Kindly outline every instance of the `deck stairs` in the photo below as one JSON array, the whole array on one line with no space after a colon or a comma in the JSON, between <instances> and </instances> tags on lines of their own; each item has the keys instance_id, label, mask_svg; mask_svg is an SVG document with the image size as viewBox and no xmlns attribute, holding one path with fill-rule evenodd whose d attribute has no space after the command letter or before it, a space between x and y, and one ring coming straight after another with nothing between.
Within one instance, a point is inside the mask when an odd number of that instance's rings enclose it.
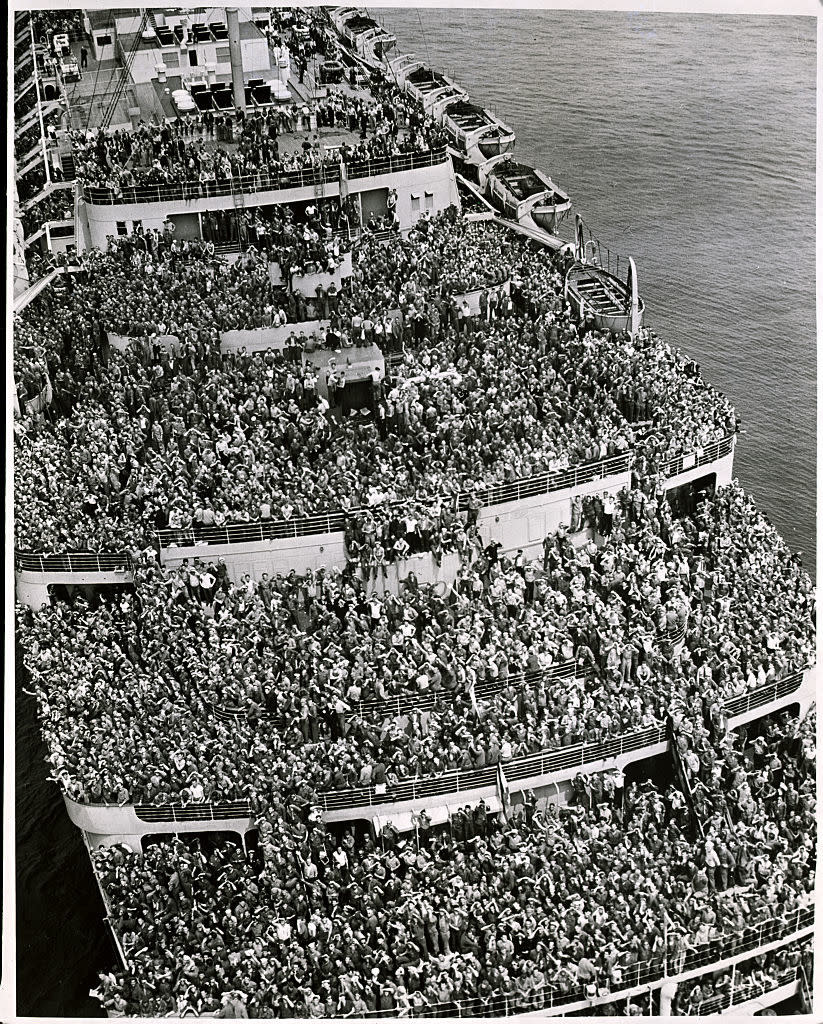
<instances>
[{"instance_id":1,"label":"deck stairs","mask_svg":"<svg viewBox=\"0 0 823 1024\"><path fill-rule=\"evenodd\" d=\"M76 169L74 159L72 153L66 153L61 155L61 163L63 175L63 180L68 181L73 181L76 177Z\"/></svg>"}]
</instances>

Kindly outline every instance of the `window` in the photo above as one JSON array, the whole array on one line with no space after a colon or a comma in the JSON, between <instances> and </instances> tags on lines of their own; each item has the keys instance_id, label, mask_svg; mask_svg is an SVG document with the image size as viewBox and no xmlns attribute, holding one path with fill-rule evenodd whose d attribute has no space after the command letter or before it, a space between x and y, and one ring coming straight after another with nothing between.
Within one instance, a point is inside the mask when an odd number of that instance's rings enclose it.
<instances>
[{"instance_id":1,"label":"window","mask_svg":"<svg viewBox=\"0 0 823 1024\"><path fill-rule=\"evenodd\" d=\"M168 52L162 52L162 58L166 67L175 68L180 68L180 58L177 52L170 51Z\"/></svg>"},{"instance_id":2,"label":"window","mask_svg":"<svg viewBox=\"0 0 823 1024\"><path fill-rule=\"evenodd\" d=\"M216 63L230 63L230 48L227 46L216 47Z\"/></svg>"},{"instance_id":3,"label":"window","mask_svg":"<svg viewBox=\"0 0 823 1024\"><path fill-rule=\"evenodd\" d=\"M429 210L433 209L433 193L427 190L425 192L425 209Z\"/></svg>"},{"instance_id":4,"label":"window","mask_svg":"<svg viewBox=\"0 0 823 1024\"><path fill-rule=\"evenodd\" d=\"M96 43L98 47L103 47L108 46L112 44L112 39L111 35L106 34L96 37Z\"/></svg>"},{"instance_id":5,"label":"window","mask_svg":"<svg viewBox=\"0 0 823 1024\"><path fill-rule=\"evenodd\" d=\"M411 197L411 209L412 213L420 213L420 196L412 194Z\"/></svg>"},{"instance_id":6,"label":"window","mask_svg":"<svg viewBox=\"0 0 823 1024\"><path fill-rule=\"evenodd\" d=\"M143 228L143 224L142 220L134 220L132 224L132 228L133 232L140 232Z\"/></svg>"},{"instance_id":7,"label":"window","mask_svg":"<svg viewBox=\"0 0 823 1024\"><path fill-rule=\"evenodd\" d=\"M116 224L117 235L122 236L126 236L127 232L126 222L117 221Z\"/></svg>"},{"instance_id":8,"label":"window","mask_svg":"<svg viewBox=\"0 0 823 1024\"><path fill-rule=\"evenodd\" d=\"M194 67L198 66L198 58L196 50L190 50L188 54L190 67Z\"/></svg>"}]
</instances>

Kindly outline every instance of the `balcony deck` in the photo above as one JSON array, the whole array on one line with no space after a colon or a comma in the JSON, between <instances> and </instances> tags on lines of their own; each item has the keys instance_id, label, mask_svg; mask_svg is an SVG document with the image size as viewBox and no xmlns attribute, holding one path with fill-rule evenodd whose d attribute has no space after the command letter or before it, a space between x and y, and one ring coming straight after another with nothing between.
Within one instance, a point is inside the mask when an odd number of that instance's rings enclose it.
<instances>
[{"instance_id":1,"label":"balcony deck","mask_svg":"<svg viewBox=\"0 0 823 1024\"><path fill-rule=\"evenodd\" d=\"M319 794L319 802L325 822L367 820L379 815L390 818L440 806L461 805L497 796L497 765L466 772L452 771L436 776L403 780L392 788L359 787ZM249 801L179 805L126 804L122 805L81 803L63 795L70 819L80 828L104 841L126 836L135 842L148 833L220 830L243 831L254 826L254 814ZM508 761L504 770L512 794L569 780L579 772L602 772L666 753L669 741L663 725L624 734L598 743L578 743ZM798 703L802 716L816 698L816 665L768 685L725 701L728 728L733 729Z\"/></svg>"}]
</instances>

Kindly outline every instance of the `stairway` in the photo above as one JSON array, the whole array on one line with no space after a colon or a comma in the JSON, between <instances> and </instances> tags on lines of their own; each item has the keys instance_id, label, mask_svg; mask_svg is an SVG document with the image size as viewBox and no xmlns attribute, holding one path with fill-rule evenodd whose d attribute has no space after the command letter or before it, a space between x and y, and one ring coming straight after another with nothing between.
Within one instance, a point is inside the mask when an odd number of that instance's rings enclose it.
<instances>
[{"instance_id":1,"label":"stairway","mask_svg":"<svg viewBox=\"0 0 823 1024\"><path fill-rule=\"evenodd\" d=\"M61 155L61 163L63 175L63 180L68 181L73 181L76 177L76 169L74 159L72 153Z\"/></svg>"}]
</instances>

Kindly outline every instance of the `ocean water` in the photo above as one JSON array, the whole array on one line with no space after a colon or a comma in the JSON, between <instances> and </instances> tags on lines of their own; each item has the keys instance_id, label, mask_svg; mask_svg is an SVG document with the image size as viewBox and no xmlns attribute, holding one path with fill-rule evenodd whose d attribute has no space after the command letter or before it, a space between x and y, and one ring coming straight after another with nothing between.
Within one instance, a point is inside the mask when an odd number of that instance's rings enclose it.
<instances>
[{"instance_id":1,"label":"ocean water","mask_svg":"<svg viewBox=\"0 0 823 1024\"><path fill-rule=\"evenodd\" d=\"M707 378L732 398L745 424L735 461L737 475L813 573L815 552L815 319L814 292L815 22L810 18L513 11L423 10L377 10L376 15L398 35L398 52L411 52L451 75L478 101L492 108L517 131L517 155L547 172L563 187L604 244L636 259L649 324L698 360ZM45 783L44 749L34 724L33 702L18 693L17 712L18 1012L25 1015L93 1015L98 1005L86 996L98 972L114 963L98 894L78 831L69 823L55 787Z\"/></svg>"},{"instance_id":2,"label":"ocean water","mask_svg":"<svg viewBox=\"0 0 823 1024\"><path fill-rule=\"evenodd\" d=\"M595 234L614 251L635 257L648 324L699 362L705 377L732 399L744 423L734 462L737 475L813 574L815 559L815 22L812 18L561 11L370 9L398 38L396 53L410 52L447 74L516 130L516 155L550 175L564 189Z\"/></svg>"}]
</instances>

